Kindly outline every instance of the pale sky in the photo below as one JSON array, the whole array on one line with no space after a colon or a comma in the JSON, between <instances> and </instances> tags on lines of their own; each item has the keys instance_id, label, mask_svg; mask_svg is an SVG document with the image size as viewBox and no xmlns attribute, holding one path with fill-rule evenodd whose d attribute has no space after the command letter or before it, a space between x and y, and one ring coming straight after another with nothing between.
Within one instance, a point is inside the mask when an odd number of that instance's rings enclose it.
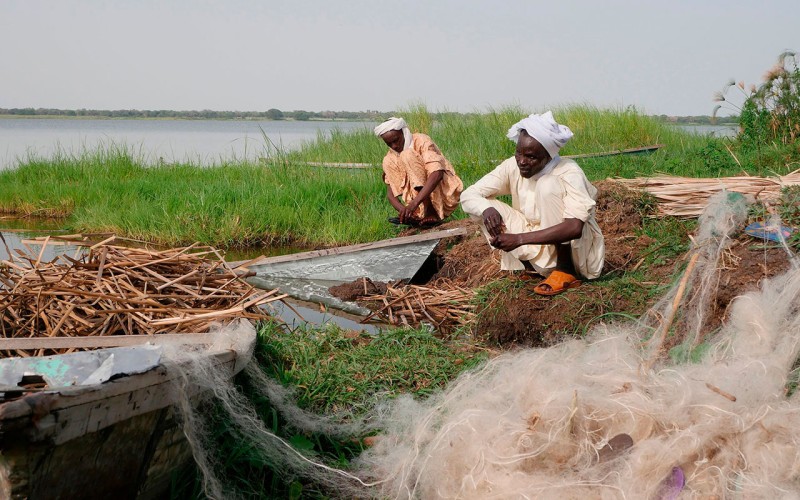
<instances>
[{"instance_id":1,"label":"pale sky","mask_svg":"<svg viewBox=\"0 0 800 500\"><path fill-rule=\"evenodd\" d=\"M536 110L567 103L590 103L601 107L634 105L650 114L691 115L712 114L713 96L730 78L756 84L784 49L800 50L800 4L797 0L735 1L712 0L633 1L417 0L406 1L350 0L257 1L253 0L0 0L0 107L35 107L77 109L267 110L392 110L420 101L433 110L476 111L515 103Z\"/></svg>"}]
</instances>

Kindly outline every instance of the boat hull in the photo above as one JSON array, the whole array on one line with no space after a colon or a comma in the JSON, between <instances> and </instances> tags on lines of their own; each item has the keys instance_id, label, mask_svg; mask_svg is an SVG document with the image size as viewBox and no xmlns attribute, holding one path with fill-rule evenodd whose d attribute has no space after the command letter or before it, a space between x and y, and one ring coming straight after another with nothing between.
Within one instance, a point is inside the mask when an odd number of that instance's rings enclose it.
<instances>
[{"instance_id":1,"label":"boat hull","mask_svg":"<svg viewBox=\"0 0 800 500\"><path fill-rule=\"evenodd\" d=\"M241 269L256 274L246 280L262 289L277 288L295 298L311 302L319 303L354 314L367 315L370 311L353 302L343 301L331 295L328 290L332 286L354 281L361 278L368 278L373 281L390 282L412 279L428 258L441 239L465 234L463 227L363 244L268 258L262 258L246 263L232 263L231 265L241 264Z\"/></svg>"},{"instance_id":2,"label":"boat hull","mask_svg":"<svg viewBox=\"0 0 800 500\"><path fill-rule=\"evenodd\" d=\"M173 405L181 395L176 391L176 379L183 376L186 365L162 357L153 361L151 345L145 355L133 355L129 360L146 358L151 361L141 361L141 371L128 375L108 371L108 358L118 359L138 348L102 349L91 353L110 354L88 378L89 384L25 393L15 399L6 373L3 390L7 400L0 405L0 497L39 499L66 498L160 498L168 492L174 472L191 465L192 455ZM255 341L255 332L251 325L245 339L240 331L236 340L223 339L198 354L231 376L243 368L250 358ZM74 366L87 352L47 357L51 366L63 367L63 356L72 356L67 365ZM185 391L197 400L203 391L190 383ZM110 374L107 380L93 384L91 377L102 371ZM44 370L42 377L54 375ZM134 371L131 367L123 366L125 371Z\"/></svg>"}]
</instances>

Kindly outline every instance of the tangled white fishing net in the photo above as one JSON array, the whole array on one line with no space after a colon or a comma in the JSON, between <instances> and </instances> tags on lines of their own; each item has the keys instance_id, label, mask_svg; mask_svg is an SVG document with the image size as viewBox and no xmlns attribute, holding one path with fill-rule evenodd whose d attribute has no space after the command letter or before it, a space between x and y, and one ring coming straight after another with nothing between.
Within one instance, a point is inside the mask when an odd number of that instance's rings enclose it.
<instances>
[{"instance_id":1,"label":"tangled white fishing net","mask_svg":"<svg viewBox=\"0 0 800 500\"><path fill-rule=\"evenodd\" d=\"M362 454L347 473L312 464L269 433L243 397L225 380L214 380L213 387L246 438L257 444L281 466L323 482L345 497L418 498L688 498L707 495L711 498L798 498L800 487L800 395L787 396L787 383L800 350L800 271L795 263L786 275L762 283L762 290L740 297L732 303L727 322L698 363L674 362L664 355L663 342L673 333L687 339L686 353L698 342L708 300L713 296L718 263L732 232L739 228L747 212L743 201L723 193L711 201L693 245L685 278L638 324L599 326L584 340L573 340L551 348L520 351L494 358L479 370L463 374L444 391L421 402L403 396L364 420L341 427L324 418L308 415L294 407L284 391L251 364L248 369L275 404L299 428L344 435L361 435L378 428L382 439ZM633 446L610 453L605 446L618 435L629 435ZM685 477L685 487L669 483L677 475ZM213 496L224 496L219 484L207 490Z\"/></svg>"}]
</instances>

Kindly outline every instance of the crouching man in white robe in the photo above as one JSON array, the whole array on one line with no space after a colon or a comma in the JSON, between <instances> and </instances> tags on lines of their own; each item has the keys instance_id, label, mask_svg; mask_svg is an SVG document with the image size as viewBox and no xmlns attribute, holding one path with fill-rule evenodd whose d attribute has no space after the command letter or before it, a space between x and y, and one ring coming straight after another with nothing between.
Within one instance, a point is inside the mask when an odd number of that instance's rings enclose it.
<instances>
[{"instance_id":1,"label":"crouching man in white robe","mask_svg":"<svg viewBox=\"0 0 800 500\"><path fill-rule=\"evenodd\" d=\"M550 111L541 115L533 114L512 126L507 136L517 143L515 156L506 160L461 194L461 204L465 212L478 219L490 245L501 250L501 268L505 270L533 269L547 278L533 290L542 295L554 295L580 284L580 278L597 278L602 270L605 250L603 236L595 219L596 189L588 180L580 167L574 161L559 157L558 152L573 135L569 128L554 121ZM511 194L511 206L494 198Z\"/></svg>"}]
</instances>

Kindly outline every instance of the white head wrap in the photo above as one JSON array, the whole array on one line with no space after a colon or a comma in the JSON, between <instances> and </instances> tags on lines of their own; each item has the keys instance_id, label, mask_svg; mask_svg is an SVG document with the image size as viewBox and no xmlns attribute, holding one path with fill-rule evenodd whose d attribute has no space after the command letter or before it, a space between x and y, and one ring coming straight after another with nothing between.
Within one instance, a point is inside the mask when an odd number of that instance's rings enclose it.
<instances>
[{"instance_id":1,"label":"white head wrap","mask_svg":"<svg viewBox=\"0 0 800 500\"><path fill-rule=\"evenodd\" d=\"M507 137L517 143L520 134L520 130L524 130L532 137L542 144L552 158L555 158L561 148L573 137L573 133L566 125L557 124L550 110L540 115L533 114L513 125L508 132Z\"/></svg>"},{"instance_id":2,"label":"white head wrap","mask_svg":"<svg viewBox=\"0 0 800 500\"><path fill-rule=\"evenodd\" d=\"M392 117L374 128L375 135L380 137L383 134L392 130L402 130L404 138L404 150L405 150L411 147L412 139L412 134L404 119L402 118Z\"/></svg>"}]
</instances>

